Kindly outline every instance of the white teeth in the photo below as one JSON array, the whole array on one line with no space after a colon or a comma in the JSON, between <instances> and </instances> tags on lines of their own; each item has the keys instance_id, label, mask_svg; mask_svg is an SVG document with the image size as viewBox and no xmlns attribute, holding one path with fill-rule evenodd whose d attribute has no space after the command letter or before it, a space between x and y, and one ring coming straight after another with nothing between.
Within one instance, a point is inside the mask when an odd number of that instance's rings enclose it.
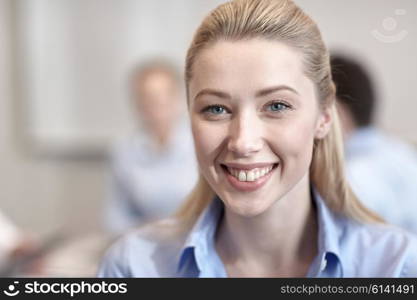
<instances>
[{"instance_id":1,"label":"white teeth","mask_svg":"<svg viewBox=\"0 0 417 300\"><path fill-rule=\"evenodd\" d=\"M250 182L255 181L259 178L266 175L267 174L272 170L273 166L271 165L272 166L261 168L257 168L250 170L245 170L247 171L231 168L228 167L229 173L240 181L248 181Z\"/></svg>"},{"instance_id":2,"label":"white teeth","mask_svg":"<svg viewBox=\"0 0 417 300\"><path fill-rule=\"evenodd\" d=\"M255 176L254 171L249 171L248 173L247 171L246 181L253 181L255 180Z\"/></svg>"}]
</instances>

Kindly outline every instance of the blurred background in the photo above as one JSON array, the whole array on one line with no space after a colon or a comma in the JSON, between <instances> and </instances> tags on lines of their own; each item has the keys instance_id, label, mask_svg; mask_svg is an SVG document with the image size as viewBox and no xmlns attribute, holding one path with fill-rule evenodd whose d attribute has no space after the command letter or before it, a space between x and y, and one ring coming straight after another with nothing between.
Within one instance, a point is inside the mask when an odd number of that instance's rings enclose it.
<instances>
[{"instance_id":1,"label":"blurred background","mask_svg":"<svg viewBox=\"0 0 417 300\"><path fill-rule=\"evenodd\" d=\"M109 175L111 168L109 150L116 141L129 135L136 126L135 108L130 100L129 75L134 66L158 56L169 60L181 73L186 51L195 30L205 15L223 1L209 0L0 0L0 210L21 231L27 232L35 245L46 245L39 250L49 253L42 263L44 276L93 276L99 257L112 239L103 222ZM373 76L378 100L375 122L378 127L416 147L417 143L417 102L414 88L417 84L417 2L413 0L365 1L319 0L295 0L318 24L330 49L360 60Z\"/></svg>"}]
</instances>

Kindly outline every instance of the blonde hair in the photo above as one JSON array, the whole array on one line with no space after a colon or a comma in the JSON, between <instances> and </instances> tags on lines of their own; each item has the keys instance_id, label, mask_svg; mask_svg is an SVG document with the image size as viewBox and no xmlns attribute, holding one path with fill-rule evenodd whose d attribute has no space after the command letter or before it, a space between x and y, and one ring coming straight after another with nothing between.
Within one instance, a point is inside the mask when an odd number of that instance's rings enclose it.
<instances>
[{"instance_id":1,"label":"blonde hair","mask_svg":"<svg viewBox=\"0 0 417 300\"><path fill-rule=\"evenodd\" d=\"M361 204L351 189L345 177L342 139L337 112L334 105L335 93L335 86L332 80L328 51L323 41L319 30L315 22L290 0L235 0L219 6L206 17L196 32L186 57L185 78L188 99L188 86L193 74L193 65L200 52L220 40L229 40L233 41L254 38L262 38L282 42L300 51L303 55L304 72L315 84L321 108L332 106L331 112L333 119L330 131L325 138L315 141L310 169L310 180L330 208L334 211L361 222L382 222L382 219ZM205 178L200 174L197 184L175 216L180 220L182 224L191 225L215 195Z\"/></svg>"}]
</instances>

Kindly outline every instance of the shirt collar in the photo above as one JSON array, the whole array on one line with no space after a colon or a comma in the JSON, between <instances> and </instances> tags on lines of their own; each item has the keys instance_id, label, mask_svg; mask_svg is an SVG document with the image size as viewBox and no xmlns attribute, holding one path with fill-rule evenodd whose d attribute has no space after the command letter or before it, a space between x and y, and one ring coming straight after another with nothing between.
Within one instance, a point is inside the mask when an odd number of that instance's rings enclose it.
<instances>
[{"instance_id":1,"label":"shirt collar","mask_svg":"<svg viewBox=\"0 0 417 300\"><path fill-rule=\"evenodd\" d=\"M332 270L333 275L337 268L340 275L343 276L343 267L340 252L340 238L343 233L344 223L344 217L330 210L317 190L313 186L312 191L312 197L316 206L318 222L318 255L311 266L308 276L316 276L323 273L324 269ZM213 250L214 237L217 227L219 219L223 211L223 204L217 195L203 212L197 220L186 240L182 248L179 258L177 269L179 273L188 263L195 264L193 267L198 274L206 264L201 257L207 257L208 251Z\"/></svg>"},{"instance_id":2,"label":"shirt collar","mask_svg":"<svg viewBox=\"0 0 417 300\"><path fill-rule=\"evenodd\" d=\"M316 275L324 271L324 268L333 269L332 273L336 272L336 268L339 268L340 276L343 276L343 263L341 259L340 239L343 234L345 221L346 217L330 210L321 196L316 189L312 186L312 197L316 206L318 225L318 255L315 263L314 261L310 271L311 275Z\"/></svg>"},{"instance_id":3,"label":"shirt collar","mask_svg":"<svg viewBox=\"0 0 417 300\"><path fill-rule=\"evenodd\" d=\"M178 263L177 271L180 272L186 264L187 260L193 260L195 263L198 270L200 272L206 263L200 259L202 256L206 256L209 250L212 249L215 235L219 219L223 211L223 205L217 194L197 220L195 224L192 228L183 246Z\"/></svg>"}]
</instances>

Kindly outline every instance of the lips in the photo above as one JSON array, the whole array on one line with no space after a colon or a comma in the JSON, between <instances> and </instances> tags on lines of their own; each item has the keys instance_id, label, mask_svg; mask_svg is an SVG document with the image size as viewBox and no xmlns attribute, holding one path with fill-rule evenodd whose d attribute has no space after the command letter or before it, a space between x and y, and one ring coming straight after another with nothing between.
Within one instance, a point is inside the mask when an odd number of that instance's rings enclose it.
<instances>
[{"instance_id":1,"label":"lips","mask_svg":"<svg viewBox=\"0 0 417 300\"><path fill-rule=\"evenodd\" d=\"M236 189L242 191L247 191L247 192L256 190L260 188L267 182L274 172L279 165L279 163L259 163L257 164L244 165L238 164L221 164L222 169L227 177L229 183Z\"/></svg>"}]
</instances>

